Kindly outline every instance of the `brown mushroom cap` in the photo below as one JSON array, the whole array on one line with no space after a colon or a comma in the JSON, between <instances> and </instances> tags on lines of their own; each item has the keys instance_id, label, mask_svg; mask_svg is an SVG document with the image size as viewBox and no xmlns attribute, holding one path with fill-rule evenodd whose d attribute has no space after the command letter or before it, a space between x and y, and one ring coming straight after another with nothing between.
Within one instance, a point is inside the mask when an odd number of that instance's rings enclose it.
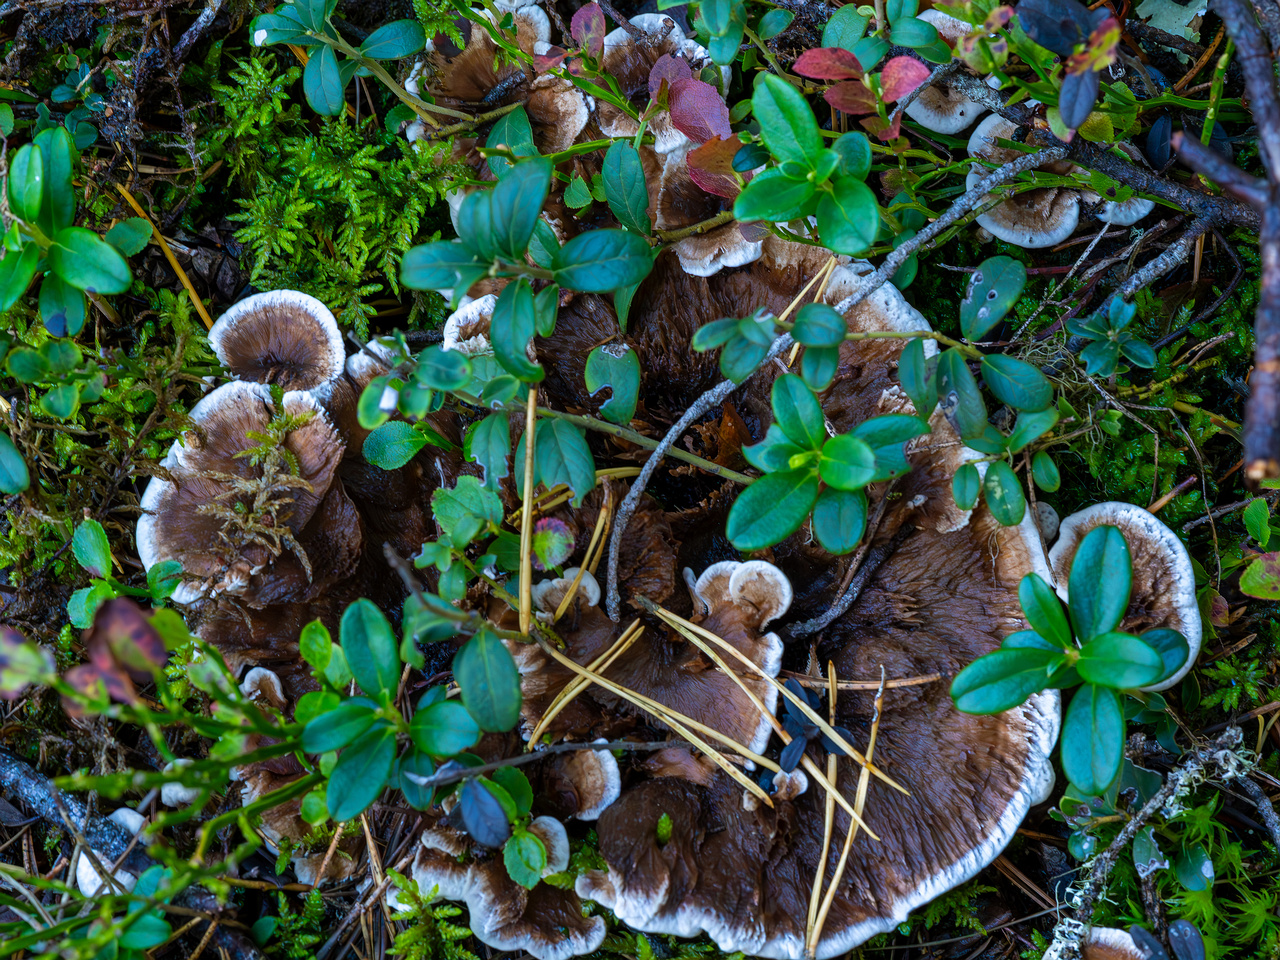
<instances>
[{"instance_id":1,"label":"brown mushroom cap","mask_svg":"<svg viewBox=\"0 0 1280 960\"><path fill-rule=\"evenodd\" d=\"M311 390L342 374L346 356L341 332L331 311L318 299L294 290L275 290L252 295L236 303L223 314L209 331L209 342L218 358L231 375L241 380L278 385L287 390Z\"/></svg>"},{"instance_id":2,"label":"brown mushroom cap","mask_svg":"<svg viewBox=\"0 0 1280 960\"><path fill-rule=\"evenodd\" d=\"M136 533L139 555L146 569L163 560L179 560L188 579L174 593L175 602L190 603L207 594L233 593L256 606L288 599L304 600L352 572L361 543L359 519L349 499L334 478L344 445L315 398L304 392L285 393L282 410L288 416L310 418L286 435L281 446L290 471L265 479L264 468L242 453L258 445L260 436L269 429L275 410L266 386L233 380L210 393L190 411L193 428L174 444L161 464L172 478L153 477L144 493ZM238 517L251 515L256 497L256 511L271 527L242 525Z\"/></svg>"},{"instance_id":3,"label":"brown mushroom cap","mask_svg":"<svg viewBox=\"0 0 1280 960\"><path fill-rule=\"evenodd\" d=\"M996 237L1027 249L1049 247L1066 240L1076 229L1079 219L1080 194L1078 190L1060 187L1047 187L1024 191L1010 197L991 210L977 217L977 222ZM1003 164L1024 154L1000 147L994 142L998 139L1013 140L1017 127L994 113L981 122L971 135L968 145L969 156ZM971 168L966 181L966 188L972 190L988 171L979 165ZM1063 162L1046 165L1043 169L1056 173L1067 173L1072 165Z\"/></svg>"},{"instance_id":4,"label":"brown mushroom cap","mask_svg":"<svg viewBox=\"0 0 1280 960\"><path fill-rule=\"evenodd\" d=\"M939 133L953 135L965 129L986 112L986 108L950 87L944 81L932 85L921 91L914 101L905 108L905 114L928 130ZM970 32L970 25L937 9L933 8L918 14L918 18L934 26L943 40L953 47L957 40Z\"/></svg>"},{"instance_id":5,"label":"brown mushroom cap","mask_svg":"<svg viewBox=\"0 0 1280 960\"><path fill-rule=\"evenodd\" d=\"M482 943L501 951L525 951L539 960L564 960L599 949L607 930L601 917L585 917L576 893L539 882L531 891L510 878L500 855L483 859L473 850L468 838L445 826L426 829L411 871L422 896L427 897L435 887L437 898L464 902L468 905L470 930ZM548 854L544 877L567 869L569 849L564 827L552 817L537 817L527 828L542 841ZM465 862L459 858L471 853Z\"/></svg>"},{"instance_id":6,"label":"brown mushroom cap","mask_svg":"<svg viewBox=\"0 0 1280 960\"><path fill-rule=\"evenodd\" d=\"M725 268L744 266L760 258L766 233L754 226L731 221L703 233L683 238L673 245L685 273L707 278ZM657 208L656 227L666 230L678 229L701 222L732 206L732 201L705 192L691 178L687 159L691 144L685 143L666 153Z\"/></svg>"},{"instance_id":7,"label":"brown mushroom cap","mask_svg":"<svg viewBox=\"0 0 1280 960\"><path fill-rule=\"evenodd\" d=\"M864 816L879 842L859 832L815 952L819 958L843 954L876 933L893 929L913 909L969 878L993 859L1013 835L1029 807L1046 796L1054 780L1050 754L1059 729L1058 695L1048 691L997 717L970 716L956 711L944 682L886 690L874 760L911 794L907 797L872 779ZM719 771L693 781L669 763L670 774L629 788L601 817L596 828L609 873L587 872L577 882L578 893L602 903L635 929L691 936L704 931L723 949L776 958L803 957L809 897L823 846L825 792L811 786L793 799L743 808L743 789ZM933 413L932 434L913 442L907 453L914 469L899 479L874 543L886 543L902 529L906 536L876 571L853 606L827 628L824 644L840 678L908 677L937 672L949 677L1025 625L1016 595L1025 572L1049 573L1030 513L1017 528L1001 528L983 505L965 514L953 504L949 486L957 468L976 455L963 447L940 412ZM824 411L840 433L879 413L913 412L893 377L901 343L880 341L843 344L836 382L824 398ZM797 535L774 549L775 563L796 588L796 615L814 616L828 606L841 569ZM912 327L923 321L895 301L889 289L884 318L871 297L845 315L851 329ZM865 743L871 724L874 693L841 693L836 720L853 732L855 745ZM824 876L832 877L850 824L839 807ZM846 798L856 794L860 768L847 759L838 762L837 785ZM666 844L658 844L656 826L665 812L674 828ZM856 286L857 270L841 278ZM815 594L810 579L828 585Z\"/></svg>"},{"instance_id":8,"label":"brown mushroom cap","mask_svg":"<svg viewBox=\"0 0 1280 960\"><path fill-rule=\"evenodd\" d=\"M1176 534L1145 508L1123 502L1102 502L1070 515L1060 521L1059 538L1048 554L1058 594L1065 602L1068 598L1068 576L1078 545L1090 531L1101 525L1114 525L1120 529L1130 550L1133 571L1130 604L1119 628L1132 634L1158 628L1177 630L1186 638L1191 650L1187 662L1169 678L1144 689L1155 691L1167 689L1180 682L1194 664L1202 643L1202 624L1196 597L1194 572L1187 549Z\"/></svg>"}]
</instances>

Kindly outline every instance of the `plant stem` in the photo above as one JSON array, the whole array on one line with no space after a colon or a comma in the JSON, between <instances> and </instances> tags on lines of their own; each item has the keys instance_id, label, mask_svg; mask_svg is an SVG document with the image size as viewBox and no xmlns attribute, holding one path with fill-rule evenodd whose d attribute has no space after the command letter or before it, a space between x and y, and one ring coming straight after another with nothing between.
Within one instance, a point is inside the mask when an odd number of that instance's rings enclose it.
<instances>
[{"instance_id":1,"label":"plant stem","mask_svg":"<svg viewBox=\"0 0 1280 960\"><path fill-rule=\"evenodd\" d=\"M468 120L462 121L433 131L433 136L444 137L472 129L490 121L498 119L512 112L524 104L518 100L511 103L478 115Z\"/></svg>"},{"instance_id":2,"label":"plant stem","mask_svg":"<svg viewBox=\"0 0 1280 960\"><path fill-rule=\"evenodd\" d=\"M725 210L706 220L674 230L668 231L659 230L655 231L656 236L665 243L673 243L688 237L701 234L730 222L734 219L733 210Z\"/></svg>"}]
</instances>

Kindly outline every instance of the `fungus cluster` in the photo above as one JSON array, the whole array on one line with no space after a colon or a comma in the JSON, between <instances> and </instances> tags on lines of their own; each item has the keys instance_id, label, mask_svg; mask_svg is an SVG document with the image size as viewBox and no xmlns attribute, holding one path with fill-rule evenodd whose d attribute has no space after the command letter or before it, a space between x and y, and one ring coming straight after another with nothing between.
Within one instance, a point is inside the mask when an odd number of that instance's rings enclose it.
<instances>
[{"instance_id":1,"label":"fungus cluster","mask_svg":"<svg viewBox=\"0 0 1280 960\"><path fill-rule=\"evenodd\" d=\"M818 397L829 429L841 434L882 413L926 417L931 432L900 447L905 473L867 488L878 517L868 535L862 591L812 642L797 627L824 614L855 572L852 561L830 555L803 529L758 559L741 560L722 536L736 486L699 476L644 496L621 537L619 587L627 615L617 623L602 608L591 533L610 521L627 481L607 479L580 502L547 509L573 536L571 556L532 589L539 615L563 643L508 643L522 677L521 743L481 743L485 761L550 742L659 741L663 748L619 761L602 749L543 757L531 831L547 850L547 877L568 865L566 819L594 821L606 869L581 873L574 888L512 881L497 853L461 830L445 804L432 811L411 871L422 893L467 902L474 934L491 947L556 960L598 949L604 921L584 914L582 900L595 901L641 932L709 935L721 949L775 958L833 957L900 923L909 911L972 876L999 855L1030 807L1046 798L1054 780L1049 756L1059 729L1058 693L1049 690L998 716L963 715L953 706L945 680L1026 625L1018 600L1018 581L1033 571L1063 589L1072 549L1092 522L1119 522L1143 571L1136 579L1131 622L1181 629L1198 650L1198 617L1185 603L1185 560L1150 519L1068 516L1050 555L1032 512L1017 526L1001 527L984 505L961 511L950 493L955 471L980 455L965 447L942 410L916 410L897 379L904 339L843 340L831 385ZM316 615L332 624L349 600L367 595L393 615L404 595L380 557L384 541L410 555L432 536L430 494L478 467L434 448L392 472L365 463L355 402L392 361L369 349L347 359L333 316L313 299L280 291L249 298L217 322L210 339L232 379L203 399L147 490L137 538L145 564L178 559L186 577L178 598L234 666L248 668L242 691L285 713L307 681L298 664L296 635ZM556 408L597 413L603 400L586 386L586 355L601 343L636 352L642 368L635 418L661 432L722 377L715 356L692 350L693 335L706 323L815 300L839 308L866 284L867 265L730 223L664 250L632 299L624 331L611 297L562 291L555 330L529 346L545 373L538 399ZM435 38L414 82L458 106L526 104L538 151L553 152L583 136L634 134L630 117L519 65L504 66L484 25L471 24L463 49ZM667 18L649 14L603 39L602 62L633 103L649 102L654 86L703 71L705 52ZM658 224L696 223L723 200L690 173L695 144L673 117L657 113L648 120L658 143L640 151L655 184ZM711 459L737 456L771 426L770 386L788 368L782 358L755 373L689 442ZM475 357L492 351L489 329L502 280L476 284L444 325L443 348ZM849 332L929 332L929 324L890 283L840 312ZM537 6L505 2L520 48L548 56L550 28ZM238 771L244 799L259 796L302 771L258 765ZM604 212L577 219L554 193L543 215L560 236L601 225ZM1030 203L1076 223L1079 192L1054 189ZM994 117L976 130L970 149L996 161L992 138L1009 135ZM513 612L489 598L469 595L458 602L508 626ZM594 435L597 458L638 459L626 441ZM466 415L434 415L433 428L459 441ZM268 825L276 839L293 836L295 809ZM471 143L459 147L476 174L490 175ZM590 180L592 158L566 160ZM532 104L548 90L556 115ZM829 267L827 279L802 297L806 284Z\"/></svg>"}]
</instances>

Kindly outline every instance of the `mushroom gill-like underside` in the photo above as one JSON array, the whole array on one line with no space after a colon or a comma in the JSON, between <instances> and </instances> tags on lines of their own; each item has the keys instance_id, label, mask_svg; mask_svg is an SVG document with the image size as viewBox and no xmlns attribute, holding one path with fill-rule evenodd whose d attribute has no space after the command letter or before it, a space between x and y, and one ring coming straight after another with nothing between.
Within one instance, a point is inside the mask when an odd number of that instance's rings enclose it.
<instances>
[{"instance_id":1,"label":"mushroom gill-like underside","mask_svg":"<svg viewBox=\"0 0 1280 960\"><path fill-rule=\"evenodd\" d=\"M963 715L951 704L946 679L1024 626L1016 586L1028 571L1050 576L1030 513L1019 527L1002 528L983 506L967 514L956 508L949 488L955 471L971 454L938 411L931 419L932 433L907 448L911 472L868 490L872 504L890 497L873 545L893 547L852 607L832 623L816 653L844 679L906 678L941 673L943 680L887 690L878 729L876 761L909 795L872 780L864 817L879 841L859 833L816 949L819 957L834 956L901 922L910 910L974 875L1000 852L1030 807L1048 794L1053 776L1048 757L1058 729L1058 694L1038 694L1023 706L994 717ZM601 814L597 831L608 870L582 874L576 889L638 930L692 936L705 931L722 949L781 959L803 956L809 898L822 850L825 792L814 784L794 799L744 805L743 786L675 739L671 749L632 764L627 790ZM750 266L705 278L689 277L665 254L634 300L626 342L642 354L641 410L673 418L720 377L713 357L691 351L691 335L701 324L764 306L779 313L822 264L796 245L766 241L766 255ZM595 592L572 603L555 626L570 659L585 665L605 653L634 616L641 616L646 632L603 671L610 681L660 702L761 752L769 744L768 720L710 658L633 602L618 625L591 602ZM703 508L666 512L672 536L654 546L704 563L692 595L648 596L730 642L768 672L775 671L771 635L787 639L787 623L818 616L830 605L847 563L812 544L804 530L772 549L768 567L787 587L791 609L769 614L731 591L710 589L706 560L738 556L707 527L721 529L729 497L710 494ZM901 341L844 342L834 382L820 397L830 425L840 433L880 413L914 413L895 376ZM538 355L548 371L543 387L556 402L592 406L580 376L586 352L618 331L604 302L580 295L563 307L555 334L538 342ZM555 739L585 740L667 727L647 711L599 685L587 687L544 728ZM535 728L574 673L534 646L513 649L522 673L525 735ZM927 330L927 324L890 284L845 313L850 331ZM769 423L768 390L780 371L770 365L748 380L732 400L748 432L758 440ZM873 692L840 695L836 721L865 746L873 717ZM834 305L859 288L866 267L837 265L824 297ZM850 819L838 808L824 876L834 872ZM853 799L861 768L845 758L838 763L837 787ZM595 518L569 512L580 551ZM733 661L733 670L757 693L767 686L757 674ZM658 824L665 812L673 828L670 839L659 843ZM807 640L789 654L803 666Z\"/></svg>"}]
</instances>

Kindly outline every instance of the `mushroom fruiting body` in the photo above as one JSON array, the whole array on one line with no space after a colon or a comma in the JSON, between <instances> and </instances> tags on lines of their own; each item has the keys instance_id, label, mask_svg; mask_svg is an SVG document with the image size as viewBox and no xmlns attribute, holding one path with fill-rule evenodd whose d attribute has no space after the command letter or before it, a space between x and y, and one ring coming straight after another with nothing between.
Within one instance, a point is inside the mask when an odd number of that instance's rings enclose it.
<instances>
[{"instance_id":1,"label":"mushroom fruiting body","mask_svg":"<svg viewBox=\"0 0 1280 960\"><path fill-rule=\"evenodd\" d=\"M899 924L910 911L969 878L993 860L1014 834L1029 808L1046 797L1054 782L1050 754L1059 729L1059 695L1050 690L997 717L958 713L942 682L885 690L874 761L910 793L905 795L872 778L863 817L880 840L858 833L813 955L834 957ZM601 816L596 829L609 872L588 871L578 878L577 890L641 931L693 936L705 931L722 950L775 958L805 957L809 900L823 849L825 789L779 781L772 808L760 802L744 805L742 788L722 772L673 757L658 767L659 776L630 787ZM840 679L903 678L939 672L948 677L1025 625L1016 594L1025 573L1050 574L1030 510L1017 527L1000 527L985 506L962 512L953 503L949 485L958 467L979 455L962 446L940 409L931 415L932 434L911 443L904 454L913 469L899 477L873 545L893 545L852 606L825 629L824 648ZM894 376L902 341L843 342L834 385L821 395L824 415L836 432L846 432L875 414L915 414ZM815 616L830 606L841 568L801 533L773 548L773 563L794 589L796 615ZM889 284L844 314L849 331L924 331L929 326ZM836 719L864 743L872 720L874 691L840 694ZM862 265L836 268L825 298L837 304L862 285ZM838 806L823 876L830 884L851 820ZM843 757L837 760L836 788L848 799L858 794L859 765ZM664 812L674 827L668 842L659 844L654 826ZM710 601L714 567L699 578L696 593Z\"/></svg>"},{"instance_id":2,"label":"mushroom fruiting body","mask_svg":"<svg viewBox=\"0 0 1280 960\"><path fill-rule=\"evenodd\" d=\"M948 86L944 80L923 89L905 109L905 115L930 131L950 135L956 134L965 129L986 112L986 108ZM970 25L935 8L919 13L918 18L933 25L943 39L953 47L957 39L970 33Z\"/></svg>"},{"instance_id":3,"label":"mushroom fruiting body","mask_svg":"<svg viewBox=\"0 0 1280 960\"><path fill-rule=\"evenodd\" d=\"M136 534L139 555L146 570L163 560L178 560L186 578L173 595L175 602L190 604L207 595L235 594L254 607L284 600L308 600L353 569L361 541L358 516L334 476L345 446L317 400L307 392L286 392L278 412L266 386L233 380L208 394L189 412L194 428L175 442L161 464L171 478L153 477L143 494ZM262 441L279 414L292 419L293 426L277 441ZM248 453L261 445L269 446L265 461Z\"/></svg>"},{"instance_id":4,"label":"mushroom fruiting body","mask_svg":"<svg viewBox=\"0 0 1280 960\"><path fill-rule=\"evenodd\" d=\"M674 249L685 272L694 276L709 277L726 268L745 266L760 258L767 231L755 224L743 224L732 221L681 239L674 243ZM687 142L670 150L665 157L657 206L656 226L666 231L691 226L711 218L724 209L731 209L732 201L706 192L692 180L687 159L693 146Z\"/></svg>"},{"instance_id":5,"label":"mushroom fruiting body","mask_svg":"<svg viewBox=\"0 0 1280 960\"><path fill-rule=\"evenodd\" d=\"M470 930L482 942L495 949L505 951L525 951L539 960L564 960L598 949L607 930L601 917L584 917L576 894L541 882L529 890L510 878L500 855L480 859L466 836L446 827L439 826L426 829L410 873L424 898L435 888L435 898L462 901L468 905ZM526 829L543 843L547 856L542 878L562 871L568 867L569 845L563 825L552 817L534 817Z\"/></svg>"},{"instance_id":6,"label":"mushroom fruiting body","mask_svg":"<svg viewBox=\"0 0 1280 960\"><path fill-rule=\"evenodd\" d=\"M1103 502L1067 516L1060 522L1059 539L1048 554L1058 594L1064 601L1068 600L1068 575L1079 544L1090 531L1101 525L1114 525L1122 531L1132 558L1133 577L1129 608L1118 629L1131 633L1160 628L1176 630L1186 638L1190 651L1186 663L1165 680L1142 689L1152 691L1167 689L1180 682L1194 664L1202 643L1202 626L1195 590L1195 577L1189 554L1178 536L1145 508L1122 502Z\"/></svg>"},{"instance_id":7,"label":"mushroom fruiting body","mask_svg":"<svg viewBox=\"0 0 1280 960\"><path fill-rule=\"evenodd\" d=\"M319 300L301 292L289 290L275 290L249 296L230 307L209 330L209 342L219 360L232 376L240 380L277 385L286 390L312 390L342 374L346 356L341 332L331 311Z\"/></svg>"},{"instance_id":8,"label":"mushroom fruiting body","mask_svg":"<svg viewBox=\"0 0 1280 960\"><path fill-rule=\"evenodd\" d=\"M1066 240L1076 229L1079 219L1080 192L1076 189L1060 187L1040 187L1015 194L976 218L977 222L996 237L1027 249L1049 247ZM997 139L1013 139L1017 126L994 113L981 122L973 132L968 143L969 156L1001 164L1006 163L1024 154L996 144ZM980 165L975 165L967 175L966 188L972 190L988 171ZM1045 166L1049 172L1066 174L1072 168L1069 163L1059 162Z\"/></svg>"},{"instance_id":9,"label":"mushroom fruiting body","mask_svg":"<svg viewBox=\"0 0 1280 960\"><path fill-rule=\"evenodd\" d=\"M1141 949L1128 932L1117 928L1093 927L1079 940L1081 960L1150 960L1147 952ZM1063 960L1067 956L1065 943L1056 940L1044 954L1043 960Z\"/></svg>"}]
</instances>

